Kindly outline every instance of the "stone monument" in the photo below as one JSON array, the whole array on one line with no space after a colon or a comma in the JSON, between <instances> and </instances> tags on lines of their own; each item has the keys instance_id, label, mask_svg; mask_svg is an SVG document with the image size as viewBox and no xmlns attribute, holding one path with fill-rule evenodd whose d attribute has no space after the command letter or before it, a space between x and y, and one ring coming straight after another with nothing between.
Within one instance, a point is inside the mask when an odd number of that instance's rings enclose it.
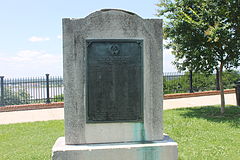
<instances>
[{"instance_id":1,"label":"stone monument","mask_svg":"<svg viewBox=\"0 0 240 160\"><path fill-rule=\"evenodd\" d=\"M114 9L105 9L93 13L85 18L79 19L63 19L63 50L64 72L64 102L65 136L58 139L53 147L52 160L130 160L142 160L177 159L177 143L163 133L162 109L163 103L162 40L162 19L143 19L135 14L127 11Z\"/></svg>"}]
</instances>

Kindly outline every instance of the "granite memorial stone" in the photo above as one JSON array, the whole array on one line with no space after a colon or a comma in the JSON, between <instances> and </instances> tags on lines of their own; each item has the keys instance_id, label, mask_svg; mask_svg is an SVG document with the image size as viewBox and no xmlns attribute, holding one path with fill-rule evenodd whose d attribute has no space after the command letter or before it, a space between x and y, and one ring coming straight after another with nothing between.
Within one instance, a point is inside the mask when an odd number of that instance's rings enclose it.
<instances>
[{"instance_id":1,"label":"granite memorial stone","mask_svg":"<svg viewBox=\"0 0 240 160\"><path fill-rule=\"evenodd\" d=\"M162 19L143 19L134 13L127 11L115 9L105 9L93 13L85 18L75 19L67 18L63 19L63 48L64 80L64 104L65 136L58 139L53 148L53 160L73 160L77 159L82 160L118 160L122 159L135 160L177 159L177 143L163 133L162 113L163 101L162 44Z\"/></svg>"}]
</instances>

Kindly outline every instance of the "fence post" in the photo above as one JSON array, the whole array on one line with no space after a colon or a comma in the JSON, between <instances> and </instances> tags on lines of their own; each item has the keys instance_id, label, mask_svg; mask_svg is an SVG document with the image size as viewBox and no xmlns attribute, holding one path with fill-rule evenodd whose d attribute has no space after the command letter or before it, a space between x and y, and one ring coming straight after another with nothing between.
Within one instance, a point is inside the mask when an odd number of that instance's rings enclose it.
<instances>
[{"instance_id":1,"label":"fence post","mask_svg":"<svg viewBox=\"0 0 240 160\"><path fill-rule=\"evenodd\" d=\"M4 76L0 76L0 84L1 96L0 101L1 99L0 106L4 106L4 83L3 85Z\"/></svg>"},{"instance_id":2,"label":"fence post","mask_svg":"<svg viewBox=\"0 0 240 160\"><path fill-rule=\"evenodd\" d=\"M190 72L189 76L190 84L189 83L190 87L190 93L193 93L193 77L192 70L188 71Z\"/></svg>"},{"instance_id":3,"label":"fence post","mask_svg":"<svg viewBox=\"0 0 240 160\"><path fill-rule=\"evenodd\" d=\"M50 103L49 90L49 74L46 74L46 93L47 95L46 99L46 103Z\"/></svg>"}]
</instances>

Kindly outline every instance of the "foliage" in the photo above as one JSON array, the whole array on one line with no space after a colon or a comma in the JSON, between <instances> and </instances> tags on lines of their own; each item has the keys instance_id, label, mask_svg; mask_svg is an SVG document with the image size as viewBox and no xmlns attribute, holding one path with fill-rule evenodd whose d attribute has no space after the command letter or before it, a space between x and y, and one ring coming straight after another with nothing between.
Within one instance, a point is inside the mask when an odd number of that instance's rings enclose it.
<instances>
[{"instance_id":1,"label":"foliage","mask_svg":"<svg viewBox=\"0 0 240 160\"><path fill-rule=\"evenodd\" d=\"M225 105L223 87L223 68L230 69L239 66L240 62L240 53L239 55L240 47L240 3L236 0L160 0L158 14L160 16L164 16L168 19L164 31L165 36L169 41L168 47L172 48L175 56L175 63L179 70L188 70L212 73L215 69L219 71L219 79L221 94L221 112L224 113L224 107Z\"/></svg>"},{"instance_id":2,"label":"foliage","mask_svg":"<svg viewBox=\"0 0 240 160\"><path fill-rule=\"evenodd\" d=\"M53 97L52 102L63 102L64 100L64 94L59 94L61 95L54 96L54 99Z\"/></svg>"},{"instance_id":3,"label":"foliage","mask_svg":"<svg viewBox=\"0 0 240 160\"><path fill-rule=\"evenodd\" d=\"M164 94L177 93L186 93L190 91L190 83L189 72L187 72L183 75L175 76L175 77L171 79L167 79L167 76L165 76L163 80ZM215 74L193 73L193 91L196 92L203 91L216 90L216 76ZM235 84L239 79L240 81L240 75L237 71L231 70L233 71L225 71L223 74L224 88L226 89L230 89L234 88Z\"/></svg>"},{"instance_id":4,"label":"foliage","mask_svg":"<svg viewBox=\"0 0 240 160\"><path fill-rule=\"evenodd\" d=\"M164 0L160 0L158 14L160 16L165 16L167 20L164 30L165 38L171 42L167 46L173 48L173 52L176 58L175 63L180 70L184 70L189 69L197 71L207 71L211 72L215 70L215 68L219 68L220 63L223 63L227 68L239 65L240 35L240 9L239 11L240 4L235 0Z\"/></svg>"},{"instance_id":5,"label":"foliage","mask_svg":"<svg viewBox=\"0 0 240 160\"><path fill-rule=\"evenodd\" d=\"M176 93L180 93L189 92L189 77L185 74L186 75L175 76L170 79L169 79L166 77L163 78L163 88L164 94Z\"/></svg>"},{"instance_id":6,"label":"foliage","mask_svg":"<svg viewBox=\"0 0 240 160\"><path fill-rule=\"evenodd\" d=\"M5 87L4 90L4 104L7 105L13 105L24 104L28 104L30 99L30 94L26 91L22 89L15 91L12 90L12 89Z\"/></svg>"},{"instance_id":7,"label":"foliage","mask_svg":"<svg viewBox=\"0 0 240 160\"><path fill-rule=\"evenodd\" d=\"M240 80L240 73L236 71L232 70L230 71L223 72L223 78L224 88L227 89L234 88L236 84L236 82Z\"/></svg>"}]
</instances>

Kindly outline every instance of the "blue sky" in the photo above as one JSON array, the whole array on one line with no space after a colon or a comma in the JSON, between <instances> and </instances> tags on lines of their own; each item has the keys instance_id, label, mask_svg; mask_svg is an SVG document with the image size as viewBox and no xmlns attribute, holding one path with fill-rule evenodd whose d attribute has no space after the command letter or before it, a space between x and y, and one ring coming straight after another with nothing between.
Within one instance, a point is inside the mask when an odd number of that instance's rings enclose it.
<instances>
[{"instance_id":1,"label":"blue sky","mask_svg":"<svg viewBox=\"0 0 240 160\"><path fill-rule=\"evenodd\" d=\"M0 75L8 77L17 77L40 76L44 75L46 73L57 76L62 75L62 42L61 35L62 29L61 22L62 18L82 18L95 11L105 8L117 8L131 11L137 14L143 18L158 18L155 16L157 8L155 5L159 0L123 0L119 1L107 0L31 0L7 0L5 1L1 1L0 10L0 57ZM175 71L174 67L170 64L174 57L169 52L169 50L164 50L164 72L168 72Z\"/></svg>"}]
</instances>

